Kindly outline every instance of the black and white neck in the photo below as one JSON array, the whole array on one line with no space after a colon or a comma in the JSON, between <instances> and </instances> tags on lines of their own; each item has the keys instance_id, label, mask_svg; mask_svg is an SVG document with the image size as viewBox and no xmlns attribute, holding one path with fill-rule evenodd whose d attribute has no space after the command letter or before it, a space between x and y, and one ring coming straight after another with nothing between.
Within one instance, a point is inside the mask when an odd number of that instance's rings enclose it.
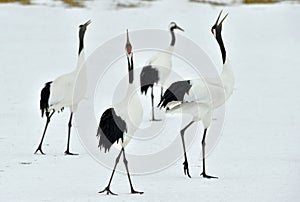
<instances>
[{"instance_id":1,"label":"black and white neck","mask_svg":"<svg viewBox=\"0 0 300 202\"><path fill-rule=\"evenodd\" d=\"M129 82L131 84L133 83L134 77L133 70L134 66L133 63L133 59L132 46L130 42L129 37L128 30L126 30L126 42L125 47L127 59L128 65Z\"/></svg>"},{"instance_id":2,"label":"black and white neck","mask_svg":"<svg viewBox=\"0 0 300 202\"><path fill-rule=\"evenodd\" d=\"M225 47L223 42L221 33L222 29L222 24L220 24L216 29L216 34L215 36L220 48L222 55L222 59L224 65L226 61L226 52Z\"/></svg>"},{"instance_id":3,"label":"black and white neck","mask_svg":"<svg viewBox=\"0 0 300 202\"><path fill-rule=\"evenodd\" d=\"M177 29L182 30L180 31L185 31L174 22L171 22L169 26L170 31L171 35L171 41L170 45L172 48L175 44L176 39L175 36L174 30Z\"/></svg>"},{"instance_id":4,"label":"black and white neck","mask_svg":"<svg viewBox=\"0 0 300 202\"><path fill-rule=\"evenodd\" d=\"M170 28L171 37L171 41L170 46L174 46L175 44L176 38L175 37L174 28Z\"/></svg>"},{"instance_id":5,"label":"black and white neck","mask_svg":"<svg viewBox=\"0 0 300 202\"><path fill-rule=\"evenodd\" d=\"M221 33L222 31L222 24L224 20L225 20L228 15L227 13L224 18L219 22L220 17L222 13L222 10L219 14L219 15L214 25L212 26L211 31L214 35L218 43L222 54L222 60L224 65L226 61L226 52L225 47L223 42Z\"/></svg>"},{"instance_id":6,"label":"black and white neck","mask_svg":"<svg viewBox=\"0 0 300 202\"><path fill-rule=\"evenodd\" d=\"M127 57L128 65L129 82L129 84L132 84L134 79L134 72L133 67L134 69L133 60L133 55L132 53L130 57Z\"/></svg>"},{"instance_id":7,"label":"black and white neck","mask_svg":"<svg viewBox=\"0 0 300 202\"><path fill-rule=\"evenodd\" d=\"M79 46L78 55L80 55L84 48L84 37L87 26L92 22L90 20L84 24L79 26Z\"/></svg>"}]
</instances>

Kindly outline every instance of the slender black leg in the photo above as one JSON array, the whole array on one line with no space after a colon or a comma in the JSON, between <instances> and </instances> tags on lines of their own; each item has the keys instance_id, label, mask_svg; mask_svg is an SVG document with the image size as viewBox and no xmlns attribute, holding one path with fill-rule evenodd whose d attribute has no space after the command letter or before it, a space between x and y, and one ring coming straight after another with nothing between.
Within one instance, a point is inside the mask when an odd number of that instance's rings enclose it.
<instances>
[{"instance_id":1,"label":"slender black leg","mask_svg":"<svg viewBox=\"0 0 300 202\"><path fill-rule=\"evenodd\" d=\"M151 97L152 111L152 121L162 121L159 119L155 119L154 110L154 96L153 91L153 87L152 85L151 92Z\"/></svg>"},{"instance_id":2,"label":"slender black leg","mask_svg":"<svg viewBox=\"0 0 300 202\"><path fill-rule=\"evenodd\" d=\"M133 194L143 194L144 192L135 191L133 187L129 172L128 166L128 162L125 156L125 152L124 148L122 148L123 154L123 158L124 164L126 168L127 174L129 181L132 195Z\"/></svg>"},{"instance_id":3,"label":"slender black leg","mask_svg":"<svg viewBox=\"0 0 300 202\"><path fill-rule=\"evenodd\" d=\"M162 101L163 93L163 87L161 85L161 99Z\"/></svg>"},{"instance_id":4,"label":"slender black leg","mask_svg":"<svg viewBox=\"0 0 300 202\"><path fill-rule=\"evenodd\" d=\"M189 173L188 162L186 152L185 142L184 138L184 134L187 128L191 126L194 122L195 121L192 121L180 131L181 135L182 142L184 151L184 156L185 160L183 164L184 166L184 174L188 176L190 179L191 177Z\"/></svg>"},{"instance_id":5,"label":"slender black leg","mask_svg":"<svg viewBox=\"0 0 300 202\"><path fill-rule=\"evenodd\" d=\"M34 154L36 154L39 150L41 154L45 155L43 151L42 150L42 144L44 139L44 135L45 136L48 125L50 122L50 120L53 114L54 114L54 110L49 116L49 112L46 112L46 116L47 118L46 123L42 137L42 138L39 145Z\"/></svg>"},{"instance_id":6,"label":"slender black leg","mask_svg":"<svg viewBox=\"0 0 300 202\"><path fill-rule=\"evenodd\" d=\"M79 155L77 154L71 153L69 150L70 139L70 135L71 131L72 123L73 112L71 112L69 121L68 126L68 135L67 148L65 152L65 155Z\"/></svg>"},{"instance_id":7,"label":"slender black leg","mask_svg":"<svg viewBox=\"0 0 300 202\"><path fill-rule=\"evenodd\" d=\"M205 140L206 136L207 128L205 128L204 131L202 142L202 148L203 164L203 171L200 175L201 177L201 175L205 178L211 179L212 178L218 178L216 177L207 175L206 173L205 166L205 144L206 146Z\"/></svg>"},{"instance_id":8,"label":"slender black leg","mask_svg":"<svg viewBox=\"0 0 300 202\"><path fill-rule=\"evenodd\" d=\"M109 182L108 186L104 188L106 189L103 190L98 192L98 193L102 193L106 192L108 196L110 194L114 195L118 195L114 193L110 190L111 181L112 183L113 176L115 172L116 167L119 161L121 154L123 151L122 149L116 159L114 168L110 179Z\"/></svg>"}]
</instances>

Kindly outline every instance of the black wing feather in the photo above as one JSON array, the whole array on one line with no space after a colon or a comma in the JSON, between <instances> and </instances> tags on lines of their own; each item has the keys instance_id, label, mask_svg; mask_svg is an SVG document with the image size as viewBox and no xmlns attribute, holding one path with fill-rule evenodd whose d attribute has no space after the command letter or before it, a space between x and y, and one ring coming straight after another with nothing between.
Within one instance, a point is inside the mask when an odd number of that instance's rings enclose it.
<instances>
[{"instance_id":1,"label":"black wing feather","mask_svg":"<svg viewBox=\"0 0 300 202\"><path fill-rule=\"evenodd\" d=\"M41 116L43 117L45 111L47 114L49 106L50 89L50 88L52 81L51 82L47 82L41 92L40 104Z\"/></svg>"},{"instance_id":2,"label":"black wing feather","mask_svg":"<svg viewBox=\"0 0 300 202\"><path fill-rule=\"evenodd\" d=\"M171 85L165 92L161 99L159 105L158 103L158 107L163 108L164 108L168 105L167 104L173 101L183 101L184 95L189 93L189 91L192 86L190 83L190 80L186 80L184 81L178 81L171 84Z\"/></svg>"},{"instance_id":3,"label":"black wing feather","mask_svg":"<svg viewBox=\"0 0 300 202\"><path fill-rule=\"evenodd\" d=\"M126 123L121 117L116 115L115 111L113 108L109 108L102 114L99 125L98 129L97 134L96 136L100 138L98 147L99 147L101 151L103 147L104 148L104 152L107 152L115 142L118 142L120 138L121 139L123 143L123 138L124 132L127 132L127 128Z\"/></svg>"},{"instance_id":4,"label":"black wing feather","mask_svg":"<svg viewBox=\"0 0 300 202\"><path fill-rule=\"evenodd\" d=\"M150 87L153 88L153 85L159 81L159 75L158 70L154 68L150 65L146 65L148 66L143 67L142 71L140 75L140 80L141 92L142 94L145 93L145 95Z\"/></svg>"}]
</instances>

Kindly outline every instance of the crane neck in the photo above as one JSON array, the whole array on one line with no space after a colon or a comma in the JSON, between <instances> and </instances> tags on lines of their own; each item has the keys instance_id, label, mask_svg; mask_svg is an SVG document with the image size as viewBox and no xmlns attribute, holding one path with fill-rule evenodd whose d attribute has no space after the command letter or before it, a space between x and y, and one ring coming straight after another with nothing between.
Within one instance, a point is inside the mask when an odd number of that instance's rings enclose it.
<instances>
[{"instance_id":1,"label":"crane neck","mask_svg":"<svg viewBox=\"0 0 300 202\"><path fill-rule=\"evenodd\" d=\"M78 56L77 63L77 67L75 71L79 72L79 70L80 72L82 68L86 68L86 65L84 65L85 61L85 53L83 49Z\"/></svg>"},{"instance_id":2,"label":"crane neck","mask_svg":"<svg viewBox=\"0 0 300 202\"><path fill-rule=\"evenodd\" d=\"M218 43L222 54L222 59L224 65L226 61L226 52L224 44L222 38L221 32L216 32L216 39Z\"/></svg>"},{"instance_id":3,"label":"crane neck","mask_svg":"<svg viewBox=\"0 0 300 202\"><path fill-rule=\"evenodd\" d=\"M79 34L79 47L78 54L79 56L82 51L83 51L84 47L84 39L85 31L86 30L80 29Z\"/></svg>"},{"instance_id":4,"label":"crane neck","mask_svg":"<svg viewBox=\"0 0 300 202\"><path fill-rule=\"evenodd\" d=\"M175 38L174 28L172 28L170 29L171 37L171 41L170 46L174 46L175 44L176 39Z\"/></svg>"},{"instance_id":5,"label":"crane neck","mask_svg":"<svg viewBox=\"0 0 300 202\"><path fill-rule=\"evenodd\" d=\"M78 73L78 72L83 71L84 71L85 74L85 71L86 67L87 66L83 65L85 61L84 44L84 37L86 29L81 28L79 31L79 45L78 56L77 67L75 71ZM82 70L83 69L85 70Z\"/></svg>"},{"instance_id":6,"label":"crane neck","mask_svg":"<svg viewBox=\"0 0 300 202\"><path fill-rule=\"evenodd\" d=\"M224 63L223 69L221 74L221 78L224 86L225 92L225 100L226 100L230 97L233 92L235 81L234 75L232 70L231 67L229 60L227 58L225 65Z\"/></svg>"},{"instance_id":7,"label":"crane neck","mask_svg":"<svg viewBox=\"0 0 300 202\"><path fill-rule=\"evenodd\" d=\"M129 85L133 83L134 77L134 72L133 68L134 70L133 57L133 53L132 53L128 55L127 56L128 67L129 81Z\"/></svg>"}]
</instances>

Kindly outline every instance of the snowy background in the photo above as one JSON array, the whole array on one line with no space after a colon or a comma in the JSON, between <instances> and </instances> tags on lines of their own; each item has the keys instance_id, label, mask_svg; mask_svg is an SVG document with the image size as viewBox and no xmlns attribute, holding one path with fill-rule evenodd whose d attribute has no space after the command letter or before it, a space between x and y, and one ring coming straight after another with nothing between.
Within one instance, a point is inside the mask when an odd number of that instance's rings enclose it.
<instances>
[{"instance_id":1,"label":"snowy background","mask_svg":"<svg viewBox=\"0 0 300 202\"><path fill-rule=\"evenodd\" d=\"M214 6L178 0L142 1L141 5L125 8L115 5L129 1L87 1L84 8L70 8L57 1L43 0L31 5L11 4L0 4L0 15L0 91L1 95L0 126L0 201L7 201L184 201L297 201L300 197L299 183L300 179L300 137L300 96L299 92L300 58L300 4L289 3L222 6ZM126 175L116 174L111 187L118 197L98 194L107 184L111 171L103 167L91 158L80 143L78 136L74 132L71 138L71 151L78 152L80 156L65 156L67 125L69 114L67 110L53 118L44 142L45 156L33 154L39 142L45 120L40 118L39 103L40 91L45 82L71 71L75 68L77 57L78 25L91 19L92 23L86 32L86 56L90 55L98 46L127 29L134 30L148 28L166 29L170 21L175 21L185 29L184 36L191 39L205 50L217 67L221 67L220 51L210 32L211 27L221 9L230 13L223 26L224 41L236 78L235 92L226 105L226 118L222 136L217 146L207 159L207 173L218 176L219 180L207 180L199 176L202 169L200 140L202 133L189 150L190 171L193 178L189 179L183 175L182 159L164 171L143 176L133 176L133 182L137 190L145 191L144 195L130 195Z\"/></svg>"}]
</instances>

